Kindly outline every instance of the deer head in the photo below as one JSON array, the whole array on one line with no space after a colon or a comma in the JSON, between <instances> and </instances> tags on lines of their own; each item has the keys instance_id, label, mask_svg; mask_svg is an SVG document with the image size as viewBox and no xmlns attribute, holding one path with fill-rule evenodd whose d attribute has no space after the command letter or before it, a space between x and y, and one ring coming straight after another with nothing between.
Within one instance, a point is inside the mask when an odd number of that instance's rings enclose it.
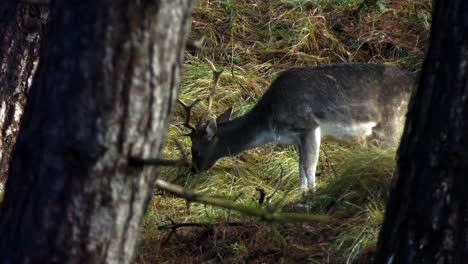
<instances>
[{"instance_id":1,"label":"deer head","mask_svg":"<svg viewBox=\"0 0 468 264\"><path fill-rule=\"evenodd\" d=\"M232 106L215 119L208 119L209 113L211 112L212 102L213 102L212 98L215 93L217 84L222 71L217 71L212 63L210 63L213 73L213 84L209 96L206 98L207 102L207 108L198 120L195 126L190 123L191 119L191 112L193 107L199 102L204 99L198 99L188 105L180 100L177 101L181 104L185 111L185 119L183 125L191 131L186 136L190 136L192 144L191 148L193 169L197 171L204 171L210 169L215 163L218 158L216 157L217 137L217 124L229 121L232 111Z\"/></svg>"}]
</instances>

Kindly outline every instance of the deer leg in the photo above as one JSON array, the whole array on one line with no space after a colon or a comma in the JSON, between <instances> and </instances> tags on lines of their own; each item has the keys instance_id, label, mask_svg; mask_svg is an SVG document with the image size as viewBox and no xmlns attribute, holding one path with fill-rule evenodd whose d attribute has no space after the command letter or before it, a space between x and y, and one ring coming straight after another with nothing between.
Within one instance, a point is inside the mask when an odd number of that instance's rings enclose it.
<instances>
[{"instance_id":1,"label":"deer leg","mask_svg":"<svg viewBox=\"0 0 468 264\"><path fill-rule=\"evenodd\" d=\"M388 105L380 109L381 115L380 119L376 126L374 126L372 130L372 134L369 138L371 142L375 142L377 146L385 148L391 148L395 147L398 143L400 134L398 130L404 118L404 114L400 109L400 107L395 108L396 101L392 105Z\"/></svg>"},{"instance_id":2,"label":"deer leg","mask_svg":"<svg viewBox=\"0 0 468 264\"><path fill-rule=\"evenodd\" d=\"M399 127L399 121L396 117L392 117L381 121L377 126L373 128L372 138L378 141L378 145L385 148L390 148L394 147L398 144L399 140L398 125Z\"/></svg>"},{"instance_id":3,"label":"deer leg","mask_svg":"<svg viewBox=\"0 0 468 264\"><path fill-rule=\"evenodd\" d=\"M316 189L316 184L315 175L318 161L320 144L321 135L320 126L303 135L300 141L299 150L299 156L300 188L304 191L308 189L315 191Z\"/></svg>"}]
</instances>

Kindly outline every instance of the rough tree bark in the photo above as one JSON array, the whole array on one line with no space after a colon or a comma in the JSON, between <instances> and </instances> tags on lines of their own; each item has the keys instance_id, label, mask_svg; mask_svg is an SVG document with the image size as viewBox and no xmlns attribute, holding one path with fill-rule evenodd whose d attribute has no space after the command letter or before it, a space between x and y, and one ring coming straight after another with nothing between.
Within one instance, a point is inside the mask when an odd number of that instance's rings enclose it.
<instances>
[{"instance_id":1,"label":"rough tree bark","mask_svg":"<svg viewBox=\"0 0 468 264\"><path fill-rule=\"evenodd\" d=\"M4 182L8 173L8 168L17 134L26 99L26 94L31 85L38 61L39 57L39 49L45 26L48 20L48 6L34 4L24 3L17 0L0 0L0 115L0 183Z\"/></svg>"},{"instance_id":2,"label":"rough tree bark","mask_svg":"<svg viewBox=\"0 0 468 264\"><path fill-rule=\"evenodd\" d=\"M183 50L190 23L192 0L131 1L124 0L52 1L50 20L37 74L30 92L12 161L0 218L0 255L3 263L130 263L133 254L140 221L151 195L157 172L154 168L129 166L127 157L152 158L160 156L171 111L176 96L183 56Z\"/></svg>"},{"instance_id":3,"label":"rough tree bark","mask_svg":"<svg viewBox=\"0 0 468 264\"><path fill-rule=\"evenodd\" d=\"M468 259L468 107L468 7L466 0L455 0L449 1L439 0L434 3L430 45L423 67L420 83L411 100L404 133L398 153L397 179L392 187L384 222L379 239L376 263L466 263Z\"/></svg>"}]
</instances>

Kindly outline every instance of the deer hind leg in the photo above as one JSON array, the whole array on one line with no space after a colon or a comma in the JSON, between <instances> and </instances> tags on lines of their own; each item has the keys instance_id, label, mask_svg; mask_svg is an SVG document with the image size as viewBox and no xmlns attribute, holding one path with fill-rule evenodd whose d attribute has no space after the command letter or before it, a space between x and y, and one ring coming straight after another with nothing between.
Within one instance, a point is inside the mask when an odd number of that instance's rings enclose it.
<instances>
[{"instance_id":1,"label":"deer hind leg","mask_svg":"<svg viewBox=\"0 0 468 264\"><path fill-rule=\"evenodd\" d=\"M401 124L399 118L392 114L387 114L373 129L372 136L372 140L376 141L377 145L388 148L396 147L399 141L400 132L399 128Z\"/></svg>"},{"instance_id":2,"label":"deer hind leg","mask_svg":"<svg viewBox=\"0 0 468 264\"><path fill-rule=\"evenodd\" d=\"M300 188L304 191L308 189L315 191L316 189L316 182L315 178L316 170L318 162L320 145L321 135L320 126L303 135L300 141L299 150L299 160L300 182Z\"/></svg>"}]
</instances>

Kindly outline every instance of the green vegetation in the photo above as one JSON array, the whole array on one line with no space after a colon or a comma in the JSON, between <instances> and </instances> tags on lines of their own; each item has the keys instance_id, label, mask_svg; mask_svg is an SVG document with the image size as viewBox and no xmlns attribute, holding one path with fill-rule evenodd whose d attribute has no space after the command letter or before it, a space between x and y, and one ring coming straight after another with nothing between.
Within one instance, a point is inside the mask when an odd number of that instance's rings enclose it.
<instances>
[{"instance_id":1,"label":"green vegetation","mask_svg":"<svg viewBox=\"0 0 468 264\"><path fill-rule=\"evenodd\" d=\"M183 168L163 168L161 178L213 196L225 197L242 205L292 212L307 212L317 214L328 214L332 219L327 223L266 223L252 217L244 216L237 212L195 203L188 204L182 199L163 193L156 193L145 216L136 261L142 263L365 263L374 247L382 219L387 192L395 167L395 151L346 143L326 142L322 148L318 171L318 191L312 195L302 195L298 188L298 156L295 148L270 146L245 152L236 157L223 159L210 171L192 176ZM248 111L260 97L279 71L294 66L349 62L391 63L413 71L420 68L429 30L431 5L428 0L417 1L353 0L329 0L217 1L199 0L196 6L192 28L192 37L205 36L204 46L195 56L187 53L179 97L186 103L208 95L212 82L212 73L206 58L224 70L217 88L211 115L219 114L232 105L236 116ZM181 154L176 145L177 139L187 151L190 147L190 138L180 136L188 131L179 125L183 119L183 111L178 105L170 128L165 153L167 158L178 159ZM178 228L173 234L170 230L158 230L159 226L170 225L172 220L177 223L197 223L201 225ZM206 106L206 102L202 102L194 108L194 117L200 116ZM260 189L265 191L267 198L264 204L259 204Z\"/></svg>"}]
</instances>

